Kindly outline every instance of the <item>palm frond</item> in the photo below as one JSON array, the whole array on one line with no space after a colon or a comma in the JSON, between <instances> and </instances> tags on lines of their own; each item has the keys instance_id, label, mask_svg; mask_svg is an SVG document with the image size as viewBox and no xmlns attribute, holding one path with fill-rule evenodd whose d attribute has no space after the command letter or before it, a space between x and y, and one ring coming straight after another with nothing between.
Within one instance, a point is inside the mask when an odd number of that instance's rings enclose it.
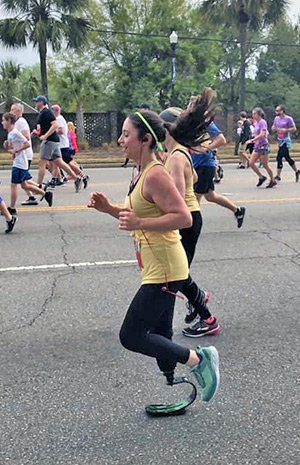
<instances>
[{"instance_id":1,"label":"palm frond","mask_svg":"<svg viewBox=\"0 0 300 465\"><path fill-rule=\"evenodd\" d=\"M85 39L87 34L91 27L89 21L83 18L79 18L71 15L62 15L62 22L64 26L65 37L67 40L67 44L68 48L76 49L80 47Z\"/></svg>"},{"instance_id":2,"label":"palm frond","mask_svg":"<svg viewBox=\"0 0 300 465\"><path fill-rule=\"evenodd\" d=\"M4 44L9 47L22 47L26 46L30 33L31 25L30 21L27 19L23 20L19 20L16 18L8 18L0 21L0 38Z\"/></svg>"},{"instance_id":3,"label":"palm frond","mask_svg":"<svg viewBox=\"0 0 300 465\"><path fill-rule=\"evenodd\" d=\"M291 3L290 0L274 0L270 1L266 1L265 22L267 24L272 24L277 23L280 18L284 17Z\"/></svg>"},{"instance_id":4,"label":"palm frond","mask_svg":"<svg viewBox=\"0 0 300 465\"><path fill-rule=\"evenodd\" d=\"M4 11L5 12L9 14L13 13L13 14L17 15L21 13L22 14L27 13L30 11L31 7L31 1L29 0L1 0L1 5Z\"/></svg>"},{"instance_id":5,"label":"palm frond","mask_svg":"<svg viewBox=\"0 0 300 465\"><path fill-rule=\"evenodd\" d=\"M82 10L86 7L86 0L56 0L51 2L53 6L55 6L59 11L63 11L66 13L73 13Z\"/></svg>"},{"instance_id":6,"label":"palm frond","mask_svg":"<svg viewBox=\"0 0 300 465\"><path fill-rule=\"evenodd\" d=\"M2 79L12 79L14 80L18 78L20 74L21 70L21 66L12 60L8 60L4 61L0 61L0 74Z\"/></svg>"},{"instance_id":7,"label":"palm frond","mask_svg":"<svg viewBox=\"0 0 300 465\"><path fill-rule=\"evenodd\" d=\"M64 24L60 21L53 18L50 18L50 19L47 24L47 39L50 43L55 53L61 50L63 40L64 32Z\"/></svg>"},{"instance_id":8,"label":"palm frond","mask_svg":"<svg viewBox=\"0 0 300 465\"><path fill-rule=\"evenodd\" d=\"M31 40L33 42L34 46L37 46L43 43L46 43L47 39L47 22L42 20L43 19L40 19L35 23L34 28L32 31Z\"/></svg>"}]
</instances>

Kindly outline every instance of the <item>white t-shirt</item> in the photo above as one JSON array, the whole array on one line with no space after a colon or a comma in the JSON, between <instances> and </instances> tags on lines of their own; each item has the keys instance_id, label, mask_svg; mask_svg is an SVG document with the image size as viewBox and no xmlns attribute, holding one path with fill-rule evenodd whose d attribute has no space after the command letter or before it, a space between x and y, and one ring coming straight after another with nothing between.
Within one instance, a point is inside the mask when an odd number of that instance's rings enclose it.
<instances>
[{"instance_id":1,"label":"white t-shirt","mask_svg":"<svg viewBox=\"0 0 300 465\"><path fill-rule=\"evenodd\" d=\"M29 131L29 135L30 133L30 128L28 123L24 117L19 117L15 124L15 129L22 133L22 131ZM33 159L33 152L32 148L31 137L29 140L30 146L29 148L25 150L28 161Z\"/></svg>"},{"instance_id":2,"label":"white t-shirt","mask_svg":"<svg viewBox=\"0 0 300 465\"><path fill-rule=\"evenodd\" d=\"M13 130L8 133L7 141L8 140L14 150L18 150L27 140L15 127ZM26 150L21 150L23 151L18 152L13 162L13 166L24 170L28 170L28 161L26 153Z\"/></svg>"},{"instance_id":3,"label":"white t-shirt","mask_svg":"<svg viewBox=\"0 0 300 465\"><path fill-rule=\"evenodd\" d=\"M58 123L58 128L63 128L64 132L64 134L60 134L58 133L60 141L60 145L58 146L62 149L63 148L69 148L68 128L68 127L67 123L65 119L62 115L58 115L56 119Z\"/></svg>"}]
</instances>

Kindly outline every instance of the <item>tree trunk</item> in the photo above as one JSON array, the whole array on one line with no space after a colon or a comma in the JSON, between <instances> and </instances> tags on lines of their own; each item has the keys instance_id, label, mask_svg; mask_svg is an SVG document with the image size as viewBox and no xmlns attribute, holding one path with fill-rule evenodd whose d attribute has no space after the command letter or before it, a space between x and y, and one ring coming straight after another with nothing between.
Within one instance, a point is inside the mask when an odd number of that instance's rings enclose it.
<instances>
[{"instance_id":1,"label":"tree trunk","mask_svg":"<svg viewBox=\"0 0 300 465\"><path fill-rule=\"evenodd\" d=\"M83 100L79 100L77 105L76 108L77 128L77 132L78 140L81 141L85 140L84 118L83 104Z\"/></svg>"},{"instance_id":2,"label":"tree trunk","mask_svg":"<svg viewBox=\"0 0 300 465\"><path fill-rule=\"evenodd\" d=\"M47 72L47 48L46 41L39 43L40 66L41 75L42 87L42 92L48 99L48 93Z\"/></svg>"},{"instance_id":3,"label":"tree trunk","mask_svg":"<svg viewBox=\"0 0 300 465\"><path fill-rule=\"evenodd\" d=\"M247 23L244 22L239 24L240 34L241 59L241 63L240 65L241 69L240 76L240 99L239 103L240 109L241 111L245 110L245 106L246 86L246 43L247 27Z\"/></svg>"}]
</instances>

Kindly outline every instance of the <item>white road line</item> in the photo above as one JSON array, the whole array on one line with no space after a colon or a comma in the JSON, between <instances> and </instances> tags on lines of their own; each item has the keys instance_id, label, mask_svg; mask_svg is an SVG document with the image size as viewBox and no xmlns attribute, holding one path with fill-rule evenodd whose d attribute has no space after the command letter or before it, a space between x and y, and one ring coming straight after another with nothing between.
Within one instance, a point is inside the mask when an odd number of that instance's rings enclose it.
<instances>
[{"instance_id":1,"label":"white road line","mask_svg":"<svg viewBox=\"0 0 300 465\"><path fill-rule=\"evenodd\" d=\"M136 260L119 260L115 261L92 262L72 263L68 264L60 263L62 264L42 265L22 266L16 267L12 267L0 268L0 272L27 271L37 271L35 270L42 271L52 269L70 269L84 267L93 267L110 266L114 266L132 264L137 264Z\"/></svg>"}]
</instances>

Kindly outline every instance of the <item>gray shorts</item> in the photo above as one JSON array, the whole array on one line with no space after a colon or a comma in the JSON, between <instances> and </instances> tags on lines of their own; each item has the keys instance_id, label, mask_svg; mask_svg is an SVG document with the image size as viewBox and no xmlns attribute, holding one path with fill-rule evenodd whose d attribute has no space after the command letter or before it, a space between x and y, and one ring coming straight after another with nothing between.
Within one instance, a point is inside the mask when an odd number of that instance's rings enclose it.
<instances>
[{"instance_id":1,"label":"gray shorts","mask_svg":"<svg viewBox=\"0 0 300 465\"><path fill-rule=\"evenodd\" d=\"M46 140L41 143L40 152L40 159L51 161L55 160L62 157L59 145L60 145L60 143Z\"/></svg>"}]
</instances>

